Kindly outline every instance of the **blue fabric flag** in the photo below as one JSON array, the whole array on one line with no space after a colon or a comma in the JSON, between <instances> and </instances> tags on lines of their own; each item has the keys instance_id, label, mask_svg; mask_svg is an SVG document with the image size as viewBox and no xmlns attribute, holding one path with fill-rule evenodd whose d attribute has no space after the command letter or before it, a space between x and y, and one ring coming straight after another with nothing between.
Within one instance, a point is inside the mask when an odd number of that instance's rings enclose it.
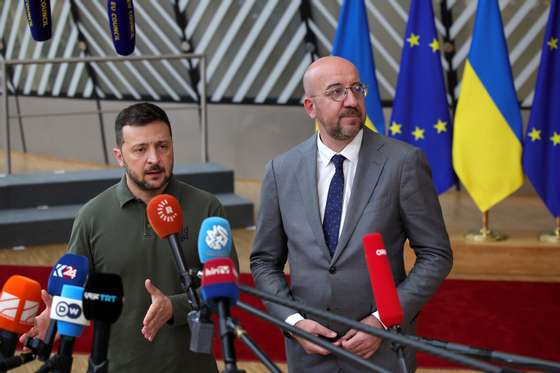
<instances>
[{"instance_id":1,"label":"blue fabric flag","mask_svg":"<svg viewBox=\"0 0 560 373\"><path fill-rule=\"evenodd\" d=\"M542 48L541 57L531 114L529 120L524 144L523 159L523 167L527 176L554 217L560 217L560 81L560 51L559 47L560 31L560 1L552 0L550 7L550 11Z\"/></svg>"},{"instance_id":2,"label":"blue fabric flag","mask_svg":"<svg viewBox=\"0 0 560 373\"><path fill-rule=\"evenodd\" d=\"M389 136L399 139L422 149L426 155L432 169L434 183L438 194L444 192L456 183L456 177L452 167L451 151L452 135L452 126L449 113L446 91L441 63L439 40L435 27L433 10L431 1L419 0L411 0L409 14L404 41L392 115L388 131Z\"/></svg>"},{"instance_id":3,"label":"blue fabric flag","mask_svg":"<svg viewBox=\"0 0 560 373\"><path fill-rule=\"evenodd\" d=\"M357 67L362 82L366 84L368 88L368 93L365 99L367 117L365 123L367 127L381 134L385 135L385 124L375 72L375 66L373 54L371 46L367 14L363 0L345 0L341 8L334 42L333 44L332 55L342 57L349 60Z\"/></svg>"}]
</instances>

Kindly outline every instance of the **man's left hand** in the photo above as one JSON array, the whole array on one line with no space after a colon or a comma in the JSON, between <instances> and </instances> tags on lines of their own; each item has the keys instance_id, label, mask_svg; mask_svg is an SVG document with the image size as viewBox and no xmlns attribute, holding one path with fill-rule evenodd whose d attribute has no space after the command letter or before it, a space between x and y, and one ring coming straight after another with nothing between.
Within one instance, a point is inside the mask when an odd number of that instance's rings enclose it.
<instances>
[{"instance_id":1,"label":"man's left hand","mask_svg":"<svg viewBox=\"0 0 560 373\"><path fill-rule=\"evenodd\" d=\"M148 341L152 342L160 329L172 316L172 305L171 300L156 287L152 283L150 279L145 279L145 286L151 297L151 305L149 308L143 321L142 333Z\"/></svg>"},{"instance_id":2,"label":"man's left hand","mask_svg":"<svg viewBox=\"0 0 560 373\"><path fill-rule=\"evenodd\" d=\"M335 342L335 345L339 346L365 359L368 359L376 352L380 345L382 340L379 338L363 332L352 329L351 328L345 335ZM360 322L373 327L383 329L383 327L379 321L372 315L371 315L360 321Z\"/></svg>"}]
</instances>

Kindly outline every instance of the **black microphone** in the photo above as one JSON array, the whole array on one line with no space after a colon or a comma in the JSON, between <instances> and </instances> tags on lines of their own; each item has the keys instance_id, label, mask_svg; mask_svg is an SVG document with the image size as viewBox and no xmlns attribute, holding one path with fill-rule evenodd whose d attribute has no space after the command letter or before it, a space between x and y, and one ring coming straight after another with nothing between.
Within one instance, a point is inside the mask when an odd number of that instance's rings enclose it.
<instances>
[{"instance_id":1,"label":"black microphone","mask_svg":"<svg viewBox=\"0 0 560 373\"><path fill-rule=\"evenodd\" d=\"M35 41L45 41L51 38L52 32L52 24L51 13L50 0L25 0L25 11L28 23L32 36Z\"/></svg>"},{"instance_id":2,"label":"black microphone","mask_svg":"<svg viewBox=\"0 0 560 373\"><path fill-rule=\"evenodd\" d=\"M111 324L117 321L122 311L123 303L123 287L121 278L118 274L104 273L92 273L89 277L84 289L83 300L83 309L86 319L94 321L94 327L92 349L88 364L87 373L104 373L108 371L109 362L107 359Z\"/></svg>"},{"instance_id":3,"label":"black microphone","mask_svg":"<svg viewBox=\"0 0 560 373\"><path fill-rule=\"evenodd\" d=\"M117 53L124 56L129 55L135 50L135 23L133 1L131 0L107 0L107 6L109 26L113 43Z\"/></svg>"}]
</instances>

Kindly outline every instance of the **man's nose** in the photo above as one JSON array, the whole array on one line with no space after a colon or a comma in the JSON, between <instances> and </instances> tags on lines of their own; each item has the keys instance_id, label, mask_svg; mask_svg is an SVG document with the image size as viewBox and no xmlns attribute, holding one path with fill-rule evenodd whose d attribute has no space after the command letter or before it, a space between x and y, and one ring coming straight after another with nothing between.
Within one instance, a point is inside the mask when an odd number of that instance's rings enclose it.
<instances>
[{"instance_id":1,"label":"man's nose","mask_svg":"<svg viewBox=\"0 0 560 373\"><path fill-rule=\"evenodd\" d=\"M150 163L155 164L159 163L160 158L158 153L155 147L150 147L147 152L147 161Z\"/></svg>"},{"instance_id":2,"label":"man's nose","mask_svg":"<svg viewBox=\"0 0 560 373\"><path fill-rule=\"evenodd\" d=\"M359 102L358 97L357 99L356 95L351 89L347 88L346 89L346 95L343 101L345 107L357 107Z\"/></svg>"}]
</instances>

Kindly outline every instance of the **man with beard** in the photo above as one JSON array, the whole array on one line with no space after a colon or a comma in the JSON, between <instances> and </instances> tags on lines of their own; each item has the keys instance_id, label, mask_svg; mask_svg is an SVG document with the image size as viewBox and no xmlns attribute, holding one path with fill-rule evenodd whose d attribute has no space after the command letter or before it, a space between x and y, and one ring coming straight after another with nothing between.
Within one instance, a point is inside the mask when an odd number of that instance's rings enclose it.
<instances>
[{"instance_id":1,"label":"man with beard","mask_svg":"<svg viewBox=\"0 0 560 373\"><path fill-rule=\"evenodd\" d=\"M364 235L374 232L382 233L404 313L402 327L405 334L414 334L416 316L452 268L452 254L437 195L432 182L430 169L421 151L406 144L364 129L366 88L353 64L341 57L328 56L313 62L305 72L303 80L305 93L304 106L309 117L318 123L319 133L268 163L263 181L256 235L251 256L251 270L258 288L274 295L347 317L377 328L383 328L377 316L361 241ZM268 302L267 307L272 314L305 331L329 339L338 346L393 371L398 371L396 353L391 350L391 343L322 318L301 314L297 310ZM326 350L294 335L285 339L289 372L363 372L362 367L337 357ZM416 262L407 277L404 264L403 246L407 238L416 255ZM415 371L414 351L408 348L405 352L409 370ZM288 260L290 269L290 284L285 280L283 269Z\"/></svg>"},{"instance_id":2,"label":"man with beard","mask_svg":"<svg viewBox=\"0 0 560 373\"><path fill-rule=\"evenodd\" d=\"M91 272L117 273L122 277L125 299L122 313L111 329L108 357L110 372L217 372L215 359L211 355L194 353L189 350L190 333L187 324L187 317L190 307L175 269L175 264L167 242L158 238L149 223L146 214L146 207L151 198L162 193L170 194L176 197L185 213L182 233L179 238L187 268L201 268L197 247L197 238L202 221L209 216L224 216L224 211L218 200L210 194L173 178L173 143L170 123L165 112L157 106L149 103L139 103L126 108L119 113L115 121L116 147L112 150L117 161L126 171L119 183L107 189L84 205L75 220L68 246L71 252L88 257ZM232 257L238 267L237 254L233 248Z\"/></svg>"}]
</instances>

